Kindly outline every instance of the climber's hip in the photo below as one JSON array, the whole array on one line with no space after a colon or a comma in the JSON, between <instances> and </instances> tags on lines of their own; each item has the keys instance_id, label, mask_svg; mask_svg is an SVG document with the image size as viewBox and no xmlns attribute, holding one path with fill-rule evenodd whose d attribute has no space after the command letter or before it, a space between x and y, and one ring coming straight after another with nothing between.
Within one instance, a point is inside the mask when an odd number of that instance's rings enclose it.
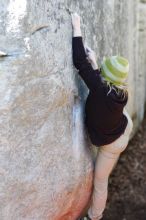
<instances>
[{"instance_id":1,"label":"climber's hip","mask_svg":"<svg viewBox=\"0 0 146 220\"><path fill-rule=\"evenodd\" d=\"M117 153L121 153L126 148L128 144L131 132L132 132L133 124L132 120L130 116L126 110L124 108L123 114L127 117L128 121L126 128L123 134L117 139L113 142L109 144L101 146L100 149L101 150L105 150L115 154Z\"/></svg>"}]
</instances>

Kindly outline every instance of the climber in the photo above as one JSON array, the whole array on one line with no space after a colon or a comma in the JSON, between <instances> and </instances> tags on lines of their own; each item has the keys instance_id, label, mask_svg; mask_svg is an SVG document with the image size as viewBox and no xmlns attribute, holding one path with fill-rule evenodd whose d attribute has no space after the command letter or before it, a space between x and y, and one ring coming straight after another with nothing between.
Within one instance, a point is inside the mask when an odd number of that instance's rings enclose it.
<instances>
[{"instance_id":1,"label":"climber","mask_svg":"<svg viewBox=\"0 0 146 220\"><path fill-rule=\"evenodd\" d=\"M128 86L127 80L129 69L129 63L126 58L117 55L104 58L99 69L98 66L95 53L89 46L84 47L81 31L80 22L80 16L76 13L71 13L73 33L72 40L72 49L73 63L82 79L83 79L89 91L85 106L85 126L87 129L87 135L93 145L98 148L98 151L95 162L93 184L93 191L91 199L91 203L86 217L83 219L100 220L103 216L103 212L106 206L108 191L108 179L115 166L116 165L120 155L126 148L128 144L130 135L133 128L133 123L125 107L128 100Z\"/></svg>"}]
</instances>

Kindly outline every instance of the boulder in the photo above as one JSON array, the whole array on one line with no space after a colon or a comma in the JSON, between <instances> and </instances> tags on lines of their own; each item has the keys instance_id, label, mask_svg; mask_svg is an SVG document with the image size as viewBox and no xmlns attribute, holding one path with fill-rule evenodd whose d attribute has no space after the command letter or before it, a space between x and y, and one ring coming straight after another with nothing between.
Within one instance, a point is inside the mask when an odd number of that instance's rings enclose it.
<instances>
[{"instance_id":1,"label":"boulder","mask_svg":"<svg viewBox=\"0 0 146 220\"><path fill-rule=\"evenodd\" d=\"M44 0L1 0L0 9L0 220L75 220L84 213L91 198L94 164L97 148L91 145L84 124L84 106L89 91L73 66L72 57L72 29L70 11L77 11L81 16L81 25L84 41L96 52L99 66L104 56L119 54L127 57L130 62L129 82L131 93L127 107L134 121L134 132L139 125L143 117L144 112L146 75L145 70L145 50L145 34L146 26L145 17L146 9L139 6L136 0L123 1L105 0L84 1Z\"/></svg>"}]
</instances>

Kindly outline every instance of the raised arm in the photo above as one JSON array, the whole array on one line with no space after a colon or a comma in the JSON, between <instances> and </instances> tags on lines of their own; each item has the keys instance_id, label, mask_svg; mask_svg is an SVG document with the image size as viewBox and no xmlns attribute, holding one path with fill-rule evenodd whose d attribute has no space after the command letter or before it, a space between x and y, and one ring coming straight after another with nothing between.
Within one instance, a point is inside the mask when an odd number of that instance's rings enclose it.
<instances>
[{"instance_id":1,"label":"raised arm","mask_svg":"<svg viewBox=\"0 0 146 220\"><path fill-rule=\"evenodd\" d=\"M80 18L75 12L72 16L73 34L72 41L73 59L74 66L79 70L79 74L82 78L90 90L97 89L97 88L101 83L101 79L99 75L100 71L99 72L98 67L95 62L94 69L93 67L89 61L85 51L81 34L80 23Z\"/></svg>"}]
</instances>

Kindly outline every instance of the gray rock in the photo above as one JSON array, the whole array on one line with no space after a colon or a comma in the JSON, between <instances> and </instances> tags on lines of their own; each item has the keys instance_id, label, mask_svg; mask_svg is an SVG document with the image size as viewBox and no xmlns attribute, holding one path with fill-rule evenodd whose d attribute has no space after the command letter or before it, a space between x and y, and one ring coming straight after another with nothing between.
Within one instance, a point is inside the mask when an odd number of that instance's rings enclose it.
<instances>
[{"instance_id":1,"label":"gray rock","mask_svg":"<svg viewBox=\"0 0 146 220\"><path fill-rule=\"evenodd\" d=\"M135 131L143 117L145 97L145 46L145 8L139 8L136 0L112 1L102 0L86 1L40 0L33 1L23 0L1 0L0 11L0 134L0 220L76 220L84 211L91 195L93 175L93 162L97 148L91 148L91 143L87 136L83 121L85 100L89 92L73 66L71 49L72 33L71 19L69 10L76 11L81 15L82 30L84 41L97 52L99 66L103 57L114 54L121 54L129 59L131 66L129 78L129 83L132 93L127 107L134 121ZM143 29L143 32L139 31L139 27Z\"/></svg>"}]
</instances>

